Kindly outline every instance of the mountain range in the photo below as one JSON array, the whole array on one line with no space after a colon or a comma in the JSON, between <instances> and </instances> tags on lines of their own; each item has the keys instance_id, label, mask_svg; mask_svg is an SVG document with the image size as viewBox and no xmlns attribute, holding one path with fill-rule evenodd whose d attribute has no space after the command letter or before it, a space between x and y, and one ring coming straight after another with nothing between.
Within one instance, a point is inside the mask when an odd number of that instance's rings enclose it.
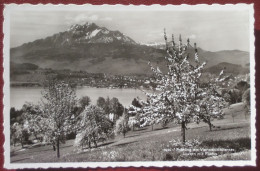
<instances>
[{"instance_id":1,"label":"mountain range","mask_svg":"<svg viewBox=\"0 0 260 171\"><path fill-rule=\"evenodd\" d=\"M154 44L156 45L150 44L149 45L137 43L132 39L119 31L111 31L104 27L100 27L93 23L88 22L82 25L77 24L70 27L67 31L61 32L45 38L36 40L32 42L26 43L18 47L12 48L10 50L10 59L12 65L17 64L21 67L24 63L28 65L31 64L35 65L41 68L50 68L58 70L67 69L78 71L80 70L95 73L128 74L146 74L151 73L149 66L146 64L150 61L164 70L165 68L165 63L163 57L167 55L162 45ZM215 52L208 51L198 48L198 51L201 61L207 61L207 67L208 69L223 62L237 65L244 68L249 62L249 53L247 52L236 50L227 50ZM194 48L190 47L187 51L190 55L191 63L194 59Z\"/></svg>"}]
</instances>

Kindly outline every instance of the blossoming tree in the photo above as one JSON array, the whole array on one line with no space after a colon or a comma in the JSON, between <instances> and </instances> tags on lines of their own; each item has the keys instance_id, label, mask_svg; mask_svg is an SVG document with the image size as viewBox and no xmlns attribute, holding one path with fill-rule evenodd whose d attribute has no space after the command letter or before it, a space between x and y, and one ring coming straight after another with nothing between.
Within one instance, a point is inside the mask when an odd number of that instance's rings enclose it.
<instances>
[{"instance_id":1,"label":"blossoming tree","mask_svg":"<svg viewBox=\"0 0 260 171\"><path fill-rule=\"evenodd\" d=\"M25 128L27 128L29 133L35 136L35 137L37 140L42 133L43 132L45 132L44 127L45 129L44 123L44 119L42 119L42 115L41 110L39 105L35 105L31 103L26 103L23 107L22 109L23 113L22 115L24 119L24 123L23 124Z\"/></svg>"},{"instance_id":2,"label":"blossoming tree","mask_svg":"<svg viewBox=\"0 0 260 171\"><path fill-rule=\"evenodd\" d=\"M30 110L25 111L25 119L28 126L35 132L43 134L45 138L45 141L53 143L54 152L57 148L57 157L60 158L60 143L65 141L66 135L72 132L74 128L73 124L70 123L73 121L73 109L76 104L76 100L75 89L71 87L71 85L67 83L58 81L55 79L51 79L46 81L46 85L43 94L43 98L39 106L30 107Z\"/></svg>"},{"instance_id":3,"label":"blossoming tree","mask_svg":"<svg viewBox=\"0 0 260 171\"><path fill-rule=\"evenodd\" d=\"M29 133L27 128L23 126L25 125L21 124L17 123L19 122L15 122L11 127L11 137L13 141L13 145L15 146L16 141L19 141L23 149L24 145L24 141L27 140L28 140L29 136Z\"/></svg>"},{"instance_id":4,"label":"blossoming tree","mask_svg":"<svg viewBox=\"0 0 260 171\"><path fill-rule=\"evenodd\" d=\"M156 91L150 92L144 92L147 96L147 102L144 102L143 114L141 116L143 124L140 126L151 125L165 121L165 119L173 120L177 123L181 124L182 136L183 143L185 140L185 132L187 124L194 119L198 122L202 120L209 123L208 119L202 119L205 118L210 118L214 115L221 115L219 106L211 105L217 100L218 102L221 97L217 97L215 93L207 93L217 87L216 82L212 82L212 85L204 88L200 86L200 78L202 74L202 71L206 64L206 62L201 63L199 59L196 43L194 44L195 54L193 64L189 58L191 58L187 50L191 46L188 39L186 44L182 44L181 34L179 38L179 44L174 43L174 38L172 35L172 41L168 42L167 39L166 32L164 32L164 36L166 44L166 49L168 56L166 57L168 72L162 72L158 67L156 68L149 62L152 71L155 77L153 81L156 85ZM204 107L207 111L202 112ZM220 81L219 77L216 81ZM208 102L209 99L212 102Z\"/></svg>"},{"instance_id":5,"label":"blossoming tree","mask_svg":"<svg viewBox=\"0 0 260 171\"><path fill-rule=\"evenodd\" d=\"M85 109L80 115L80 120L78 123L78 133L75 140L74 145L76 147L82 147L85 145L84 144L88 143L89 148L91 148L91 143L93 142L96 148L98 140L103 139L103 140L108 138L113 135L112 134L113 123L109 119L102 108L94 105L90 105L85 108Z\"/></svg>"},{"instance_id":6,"label":"blossoming tree","mask_svg":"<svg viewBox=\"0 0 260 171\"><path fill-rule=\"evenodd\" d=\"M199 108L195 109L197 110L197 114L194 119L198 124L201 120L209 125L210 132L212 129L212 127L216 127L210 122L215 118L222 119L224 115L224 113L223 109L229 105L229 102L225 101L228 99L221 93L222 86L226 84L227 76L225 76L224 71L225 70L222 70L217 78L212 78L208 81L208 85L206 86L201 89L205 92L203 93L202 94L202 99L200 99L199 104Z\"/></svg>"},{"instance_id":7,"label":"blossoming tree","mask_svg":"<svg viewBox=\"0 0 260 171\"><path fill-rule=\"evenodd\" d=\"M116 135L118 135L122 133L124 137L124 139L127 132L128 132L130 128L128 123L129 119L129 116L127 112L126 113L126 109L124 109L123 115L116 121L115 130L114 130Z\"/></svg>"}]
</instances>

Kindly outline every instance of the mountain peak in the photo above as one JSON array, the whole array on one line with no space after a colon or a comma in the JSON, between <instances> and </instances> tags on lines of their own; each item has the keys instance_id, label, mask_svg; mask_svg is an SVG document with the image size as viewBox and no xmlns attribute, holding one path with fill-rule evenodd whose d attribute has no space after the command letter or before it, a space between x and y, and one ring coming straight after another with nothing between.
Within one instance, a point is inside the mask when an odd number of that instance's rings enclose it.
<instances>
[{"instance_id":1,"label":"mountain peak","mask_svg":"<svg viewBox=\"0 0 260 171\"><path fill-rule=\"evenodd\" d=\"M98 26L94 23L90 22L86 22L86 23L81 25L79 24L75 24L71 26L70 27L67 32L68 32L69 38L66 38L65 44L66 43L70 42L85 43L110 43L129 44L136 44L136 42L127 36L122 33L118 31L111 31L104 27L100 27Z\"/></svg>"},{"instance_id":2,"label":"mountain peak","mask_svg":"<svg viewBox=\"0 0 260 171\"><path fill-rule=\"evenodd\" d=\"M120 32L121 31L112 31L104 27L100 27L94 23L90 22L87 22L83 24L77 24L71 25L67 31L61 32L45 38L43 39L39 39L32 42L26 43L16 48L38 49L44 48L61 47L65 47L69 46L73 47L81 45L92 44L96 44L101 43L108 44L112 43L119 44L136 45L137 44L134 40Z\"/></svg>"},{"instance_id":3,"label":"mountain peak","mask_svg":"<svg viewBox=\"0 0 260 171\"><path fill-rule=\"evenodd\" d=\"M68 30L69 31L71 31L84 30L90 27L98 27L95 23L91 22L86 22L86 23L81 25L79 24L75 24L70 26Z\"/></svg>"}]
</instances>

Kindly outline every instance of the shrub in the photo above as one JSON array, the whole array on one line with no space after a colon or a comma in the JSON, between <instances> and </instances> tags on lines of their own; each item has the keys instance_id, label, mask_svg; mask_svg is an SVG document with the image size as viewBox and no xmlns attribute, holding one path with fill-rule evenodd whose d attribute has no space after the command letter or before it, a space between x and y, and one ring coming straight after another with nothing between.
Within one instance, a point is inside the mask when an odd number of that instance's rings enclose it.
<instances>
[{"instance_id":1,"label":"shrub","mask_svg":"<svg viewBox=\"0 0 260 171\"><path fill-rule=\"evenodd\" d=\"M116 121L115 132L116 135L123 134L125 138L126 133L130 130L130 128L128 124L129 117L128 117L127 113L125 113Z\"/></svg>"}]
</instances>

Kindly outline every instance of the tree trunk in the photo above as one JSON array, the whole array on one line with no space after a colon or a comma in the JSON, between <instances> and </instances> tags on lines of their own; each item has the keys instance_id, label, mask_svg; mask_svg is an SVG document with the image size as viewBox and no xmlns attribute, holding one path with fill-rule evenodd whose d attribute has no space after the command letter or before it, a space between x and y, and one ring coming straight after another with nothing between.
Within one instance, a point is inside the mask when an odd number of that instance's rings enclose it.
<instances>
[{"instance_id":1,"label":"tree trunk","mask_svg":"<svg viewBox=\"0 0 260 171\"><path fill-rule=\"evenodd\" d=\"M89 139L88 142L89 149L91 149L91 141Z\"/></svg>"},{"instance_id":2,"label":"tree trunk","mask_svg":"<svg viewBox=\"0 0 260 171\"><path fill-rule=\"evenodd\" d=\"M212 126L211 122L210 117L207 117L208 121L208 123L210 131L212 131Z\"/></svg>"},{"instance_id":3,"label":"tree trunk","mask_svg":"<svg viewBox=\"0 0 260 171\"><path fill-rule=\"evenodd\" d=\"M182 121L181 124L182 129L181 133L182 131L182 135L183 145L185 142L185 132L186 126L185 125L185 121Z\"/></svg>"},{"instance_id":4,"label":"tree trunk","mask_svg":"<svg viewBox=\"0 0 260 171\"><path fill-rule=\"evenodd\" d=\"M35 132L34 135L37 140L38 140L37 134Z\"/></svg>"},{"instance_id":5,"label":"tree trunk","mask_svg":"<svg viewBox=\"0 0 260 171\"><path fill-rule=\"evenodd\" d=\"M212 130L212 125L210 121L208 122L209 126L211 132Z\"/></svg>"},{"instance_id":6,"label":"tree trunk","mask_svg":"<svg viewBox=\"0 0 260 171\"><path fill-rule=\"evenodd\" d=\"M95 148L97 148L97 143L95 139L94 140Z\"/></svg>"},{"instance_id":7,"label":"tree trunk","mask_svg":"<svg viewBox=\"0 0 260 171\"><path fill-rule=\"evenodd\" d=\"M24 147L23 144L23 138L20 139L22 148Z\"/></svg>"},{"instance_id":8,"label":"tree trunk","mask_svg":"<svg viewBox=\"0 0 260 171\"><path fill-rule=\"evenodd\" d=\"M85 139L84 137L81 144L82 148L82 151L84 149L84 145L86 140Z\"/></svg>"},{"instance_id":9,"label":"tree trunk","mask_svg":"<svg viewBox=\"0 0 260 171\"><path fill-rule=\"evenodd\" d=\"M92 133L94 145L95 145L95 148L97 148L97 143L95 138L95 134L93 133Z\"/></svg>"},{"instance_id":10,"label":"tree trunk","mask_svg":"<svg viewBox=\"0 0 260 171\"><path fill-rule=\"evenodd\" d=\"M57 140L57 157L60 158L60 153L59 144L60 142L58 141L60 141L58 137Z\"/></svg>"},{"instance_id":11,"label":"tree trunk","mask_svg":"<svg viewBox=\"0 0 260 171\"><path fill-rule=\"evenodd\" d=\"M55 142L53 141L52 143L53 147L53 151L56 151Z\"/></svg>"}]
</instances>

